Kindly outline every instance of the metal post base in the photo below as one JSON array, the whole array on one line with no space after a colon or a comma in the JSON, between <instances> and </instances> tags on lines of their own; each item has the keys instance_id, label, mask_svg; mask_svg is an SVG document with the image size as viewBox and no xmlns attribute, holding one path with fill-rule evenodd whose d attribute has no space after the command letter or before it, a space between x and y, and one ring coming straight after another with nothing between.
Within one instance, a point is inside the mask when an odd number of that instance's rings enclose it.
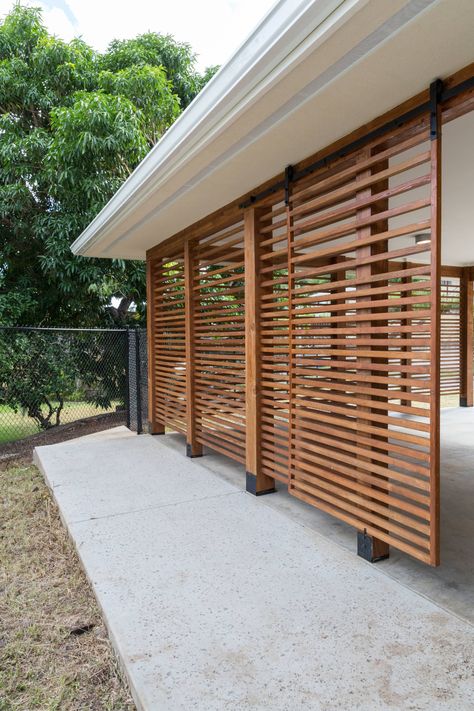
<instances>
[{"instance_id":1,"label":"metal post base","mask_svg":"<svg viewBox=\"0 0 474 711\"><path fill-rule=\"evenodd\" d=\"M460 399L460 407L472 407L472 404L468 403L468 401L467 397L463 396L461 396Z\"/></svg>"},{"instance_id":2,"label":"metal post base","mask_svg":"<svg viewBox=\"0 0 474 711\"><path fill-rule=\"evenodd\" d=\"M257 491L257 477L253 474L249 472L246 472L246 491L256 496L259 496L269 494L276 492L276 488L274 486L265 490Z\"/></svg>"},{"instance_id":3,"label":"metal post base","mask_svg":"<svg viewBox=\"0 0 474 711\"><path fill-rule=\"evenodd\" d=\"M203 452L201 451L198 453L193 453L193 448L191 444L190 443L186 443L186 456L190 458L195 458L203 456Z\"/></svg>"},{"instance_id":4,"label":"metal post base","mask_svg":"<svg viewBox=\"0 0 474 711\"><path fill-rule=\"evenodd\" d=\"M361 557L369 562L374 563L389 558L388 545L384 542L364 532L357 532L357 554Z\"/></svg>"}]
</instances>

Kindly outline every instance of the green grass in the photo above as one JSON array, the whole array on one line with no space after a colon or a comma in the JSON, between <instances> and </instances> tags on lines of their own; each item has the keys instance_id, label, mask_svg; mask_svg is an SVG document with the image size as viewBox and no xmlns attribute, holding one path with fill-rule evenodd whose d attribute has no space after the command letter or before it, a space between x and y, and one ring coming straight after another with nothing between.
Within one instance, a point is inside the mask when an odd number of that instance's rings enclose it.
<instances>
[{"instance_id":1,"label":"green grass","mask_svg":"<svg viewBox=\"0 0 474 711\"><path fill-rule=\"evenodd\" d=\"M40 429L33 419L22 413L21 411L15 412L7 405L0 405L0 445L13 441L38 433ZM61 413L60 424L66 424L81 419L107 413L114 412L118 403L114 402L110 409L98 408L90 403L83 401L71 401L65 403Z\"/></svg>"}]
</instances>

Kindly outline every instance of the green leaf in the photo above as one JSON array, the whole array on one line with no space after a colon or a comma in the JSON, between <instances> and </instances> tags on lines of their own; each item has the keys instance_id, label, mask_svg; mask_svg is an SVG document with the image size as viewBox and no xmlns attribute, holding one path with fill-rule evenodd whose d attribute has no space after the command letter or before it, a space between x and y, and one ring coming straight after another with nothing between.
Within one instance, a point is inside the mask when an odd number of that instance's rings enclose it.
<instances>
[{"instance_id":1,"label":"green leaf","mask_svg":"<svg viewBox=\"0 0 474 711\"><path fill-rule=\"evenodd\" d=\"M111 308L113 298L133 300L136 308L119 319L121 324L145 317L145 272L143 263L80 258L71 253L70 246L216 70L210 68L202 77L195 71L195 57L189 45L177 42L171 36L149 33L130 40L114 40L104 54L96 52L80 39L65 42L48 34L42 20L41 10L16 4L0 24L0 324L92 326L117 324L118 310Z\"/></svg>"}]
</instances>

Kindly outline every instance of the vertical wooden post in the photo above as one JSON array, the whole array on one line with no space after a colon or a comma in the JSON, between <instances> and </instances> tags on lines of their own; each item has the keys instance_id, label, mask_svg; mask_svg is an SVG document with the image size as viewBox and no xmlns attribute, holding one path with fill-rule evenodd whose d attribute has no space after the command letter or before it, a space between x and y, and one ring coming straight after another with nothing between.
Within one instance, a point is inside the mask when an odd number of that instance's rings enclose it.
<instances>
[{"instance_id":1,"label":"vertical wooden post","mask_svg":"<svg viewBox=\"0 0 474 711\"><path fill-rule=\"evenodd\" d=\"M442 87L440 81L431 83L430 90L431 187L431 318L430 351L431 355L430 416L430 565L435 566L439 565L440 555L439 529L440 525L440 388L441 310L441 125L441 112L439 100Z\"/></svg>"},{"instance_id":2,"label":"vertical wooden post","mask_svg":"<svg viewBox=\"0 0 474 711\"><path fill-rule=\"evenodd\" d=\"M146 271L147 301L147 339L148 361L148 410L149 434L165 434L165 425L156 421L156 355L155 340L156 324L154 279L153 260L147 255Z\"/></svg>"},{"instance_id":3,"label":"vertical wooden post","mask_svg":"<svg viewBox=\"0 0 474 711\"><path fill-rule=\"evenodd\" d=\"M187 239L184 245L184 288L185 310L185 354L186 376L186 453L188 457L198 457L203 455L202 444L197 441L195 392L194 375L194 323L195 299L193 287L194 283L194 267L193 242Z\"/></svg>"},{"instance_id":4,"label":"vertical wooden post","mask_svg":"<svg viewBox=\"0 0 474 711\"><path fill-rule=\"evenodd\" d=\"M460 280L460 407L472 407L474 403L473 382L473 359L474 349L473 326L473 283L470 268L464 268L462 272Z\"/></svg>"},{"instance_id":5,"label":"vertical wooden post","mask_svg":"<svg viewBox=\"0 0 474 711\"><path fill-rule=\"evenodd\" d=\"M245 211L244 220L245 285L245 345L246 371L246 490L255 495L260 495L275 492L275 480L261 472L261 416L260 393L261 364L260 353L260 255L259 224L262 213L262 208L250 208Z\"/></svg>"}]
</instances>

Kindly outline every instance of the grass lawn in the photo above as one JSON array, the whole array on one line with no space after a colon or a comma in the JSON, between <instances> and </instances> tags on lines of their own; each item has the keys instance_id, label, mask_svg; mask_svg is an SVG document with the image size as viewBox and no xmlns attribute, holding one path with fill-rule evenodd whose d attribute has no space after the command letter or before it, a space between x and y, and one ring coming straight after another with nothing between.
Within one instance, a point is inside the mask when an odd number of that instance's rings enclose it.
<instances>
[{"instance_id":1,"label":"grass lawn","mask_svg":"<svg viewBox=\"0 0 474 711\"><path fill-rule=\"evenodd\" d=\"M99 710L132 711L135 707L120 673L93 595L43 479L35 467L12 467L0 472L1 511L0 516L0 711L40 709L44 711L62 710L67 711Z\"/></svg>"},{"instance_id":2,"label":"grass lawn","mask_svg":"<svg viewBox=\"0 0 474 711\"><path fill-rule=\"evenodd\" d=\"M11 408L5 405L0 405L0 444L20 439L39 432L39 428L31 418L19 411L15 413ZM91 403L79 401L70 401L65 403L61 415L61 424L65 424L80 419L115 411L116 403L113 403L110 409L97 408Z\"/></svg>"}]
</instances>

